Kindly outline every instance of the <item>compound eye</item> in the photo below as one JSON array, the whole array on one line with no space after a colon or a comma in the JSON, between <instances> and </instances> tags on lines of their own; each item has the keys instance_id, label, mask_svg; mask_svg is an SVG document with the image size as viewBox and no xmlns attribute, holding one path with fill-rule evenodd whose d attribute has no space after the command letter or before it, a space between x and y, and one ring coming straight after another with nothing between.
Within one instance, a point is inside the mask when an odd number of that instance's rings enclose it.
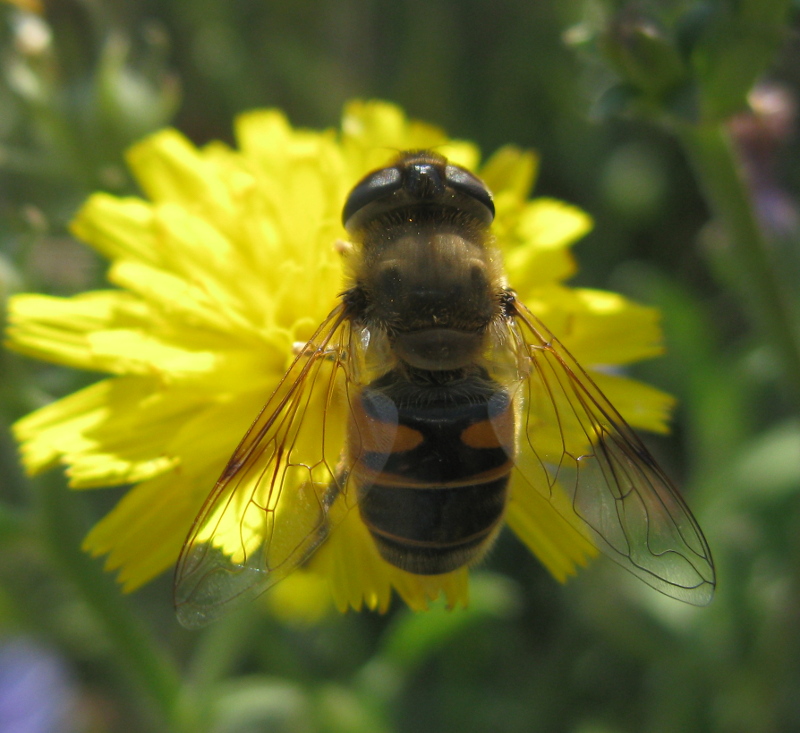
<instances>
[{"instance_id":1,"label":"compound eye","mask_svg":"<svg viewBox=\"0 0 800 733\"><path fill-rule=\"evenodd\" d=\"M481 180L465 169L452 165L446 165L445 172L447 182L452 188L472 198L485 207L490 214L489 221L493 220L495 213L495 209L492 197L490 192Z\"/></svg>"},{"instance_id":2,"label":"compound eye","mask_svg":"<svg viewBox=\"0 0 800 733\"><path fill-rule=\"evenodd\" d=\"M402 173L395 167L381 169L368 175L353 188L345 204L342 215L342 221L345 227L354 214L366 206L400 189L402 185Z\"/></svg>"}]
</instances>

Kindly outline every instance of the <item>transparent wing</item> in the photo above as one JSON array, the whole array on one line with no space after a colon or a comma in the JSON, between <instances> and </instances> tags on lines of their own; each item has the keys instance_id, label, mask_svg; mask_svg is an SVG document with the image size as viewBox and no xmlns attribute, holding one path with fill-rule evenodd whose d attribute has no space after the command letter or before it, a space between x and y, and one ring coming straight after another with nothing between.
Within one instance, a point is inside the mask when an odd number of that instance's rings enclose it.
<instances>
[{"instance_id":1,"label":"transparent wing","mask_svg":"<svg viewBox=\"0 0 800 733\"><path fill-rule=\"evenodd\" d=\"M385 413L366 418L360 410L350 419L358 389L351 378L352 365L356 362L362 334L355 335L341 304L329 315L293 363L235 451L197 517L183 547L175 572L174 599L178 619L187 629L203 626L272 586L305 561L343 517L355 498L349 487L351 465L360 451L360 430L375 427L378 434L371 439L372 445L392 440L391 427L396 418L388 405ZM356 425L348 439L345 435L348 424ZM349 438L350 450L341 450Z\"/></svg>"},{"instance_id":2,"label":"transparent wing","mask_svg":"<svg viewBox=\"0 0 800 733\"><path fill-rule=\"evenodd\" d=\"M637 436L568 351L527 308L515 301L516 315L508 321L512 345L528 377L520 381L521 419L519 455L512 484L542 492L565 519L614 561L663 594L696 605L706 605L713 595L715 574L709 546L684 500Z\"/></svg>"}]
</instances>

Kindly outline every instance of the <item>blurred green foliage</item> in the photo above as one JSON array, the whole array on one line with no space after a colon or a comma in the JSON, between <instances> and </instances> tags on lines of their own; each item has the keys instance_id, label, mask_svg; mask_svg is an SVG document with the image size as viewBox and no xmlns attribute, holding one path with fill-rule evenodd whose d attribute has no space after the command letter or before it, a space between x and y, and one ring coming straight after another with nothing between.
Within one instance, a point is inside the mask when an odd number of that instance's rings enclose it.
<instances>
[{"instance_id":1,"label":"blurred green foliage","mask_svg":"<svg viewBox=\"0 0 800 733\"><path fill-rule=\"evenodd\" d=\"M746 302L748 270L737 264L736 236L714 197L705 202L686 156L686 138L652 122L725 124L748 184L749 203L785 299L790 350L792 315L800 312L797 191L800 154L794 121L800 75L789 4L775 0L637 2L478 0L286 0L117 0L51 0L39 16L6 3L0 10L0 297L22 289L68 294L102 284L102 264L66 234L65 224L90 190L132 191L121 155L128 143L165 124L176 124L197 142L230 137L233 115L258 105L283 107L296 125L334 127L345 99L382 97L491 151L509 141L541 151L543 164L537 192L575 202L595 217L596 230L578 246L579 284L616 289L663 309L668 353L635 372L679 397L673 436L651 444L671 474L679 479L712 545L721 577L717 597L708 609L684 608L600 562L562 589L508 536L476 579L470 610L333 616L314 628L287 627L254 607L201 633L183 632L173 619L167 578L130 597L122 597L96 561L79 553L80 536L118 499L119 491L68 494L57 473L32 482L22 477L7 426L18 416L81 385L88 377L0 353L0 717L8 712L7 683L37 648L47 652L24 702L71 700L68 717L36 731L370 731L637 733L776 733L800 729L800 417L789 396L799 388L762 319ZM30 639L28 658L4 654L12 638ZM746 112L744 98L758 78L763 85ZM690 156L707 191L709 170Z\"/></svg>"}]
</instances>

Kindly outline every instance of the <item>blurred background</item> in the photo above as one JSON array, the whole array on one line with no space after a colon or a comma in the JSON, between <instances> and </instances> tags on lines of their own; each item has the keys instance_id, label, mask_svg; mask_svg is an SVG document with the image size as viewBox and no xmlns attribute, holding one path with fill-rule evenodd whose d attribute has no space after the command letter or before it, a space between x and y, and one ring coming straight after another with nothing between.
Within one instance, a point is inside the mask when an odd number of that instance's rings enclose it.
<instances>
[{"instance_id":1,"label":"blurred background","mask_svg":"<svg viewBox=\"0 0 800 733\"><path fill-rule=\"evenodd\" d=\"M66 295L103 285L104 263L65 232L69 220L90 191L135 192L121 159L126 145L161 126L176 125L197 143L231 139L232 116L254 107L281 106L295 125L335 128L345 100L376 97L399 103L410 114L478 143L486 156L506 142L539 150L542 163L536 192L582 206L595 219L595 230L575 248L581 269L573 284L616 290L662 310L668 353L631 371L678 397L673 433L647 441L687 497L712 546L719 571L718 595L708 609L685 608L600 562L562 588L512 537L503 537L485 568L477 573L468 612L413 614L396 604L389 614L336 614L311 627L282 622L255 607L197 634L183 631L174 620L169 577L123 598L98 561L80 556L80 538L121 496L121 490L68 494L58 472L30 481L21 472L8 426L47 398L67 394L95 377L0 354L0 732L270 731L670 733L695 731L766 733L800 730L800 431L797 385L768 336L769 326L747 305L747 279L724 227L716 222L673 123L608 101L618 80L591 35L606 12L623 12L625 3L446 0L114 0L0 2L0 298L24 290ZM791 313L800 312L800 245L795 194L800 184L800 148L795 126L800 50L793 6L759 72L749 111L736 104L725 117ZM727 3L663 0L659 13L703 19ZM209 706L209 716L187 724L200 694ZM87 582L99 593L101 613L83 597Z\"/></svg>"}]
</instances>

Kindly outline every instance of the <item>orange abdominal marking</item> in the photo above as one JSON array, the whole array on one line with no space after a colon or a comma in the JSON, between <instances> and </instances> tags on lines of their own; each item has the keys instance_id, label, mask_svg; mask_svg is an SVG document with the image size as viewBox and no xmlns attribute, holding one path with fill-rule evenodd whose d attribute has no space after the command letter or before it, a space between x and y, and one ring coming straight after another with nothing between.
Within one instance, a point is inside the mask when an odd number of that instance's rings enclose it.
<instances>
[{"instance_id":1,"label":"orange abdominal marking","mask_svg":"<svg viewBox=\"0 0 800 733\"><path fill-rule=\"evenodd\" d=\"M472 424L461 433L461 441L470 448L480 449L501 447L501 443L496 428L488 419Z\"/></svg>"},{"instance_id":2,"label":"orange abdominal marking","mask_svg":"<svg viewBox=\"0 0 800 733\"><path fill-rule=\"evenodd\" d=\"M420 432L405 425L399 424L397 430L391 452L395 453L408 451L413 449L422 444L424 437Z\"/></svg>"}]
</instances>

